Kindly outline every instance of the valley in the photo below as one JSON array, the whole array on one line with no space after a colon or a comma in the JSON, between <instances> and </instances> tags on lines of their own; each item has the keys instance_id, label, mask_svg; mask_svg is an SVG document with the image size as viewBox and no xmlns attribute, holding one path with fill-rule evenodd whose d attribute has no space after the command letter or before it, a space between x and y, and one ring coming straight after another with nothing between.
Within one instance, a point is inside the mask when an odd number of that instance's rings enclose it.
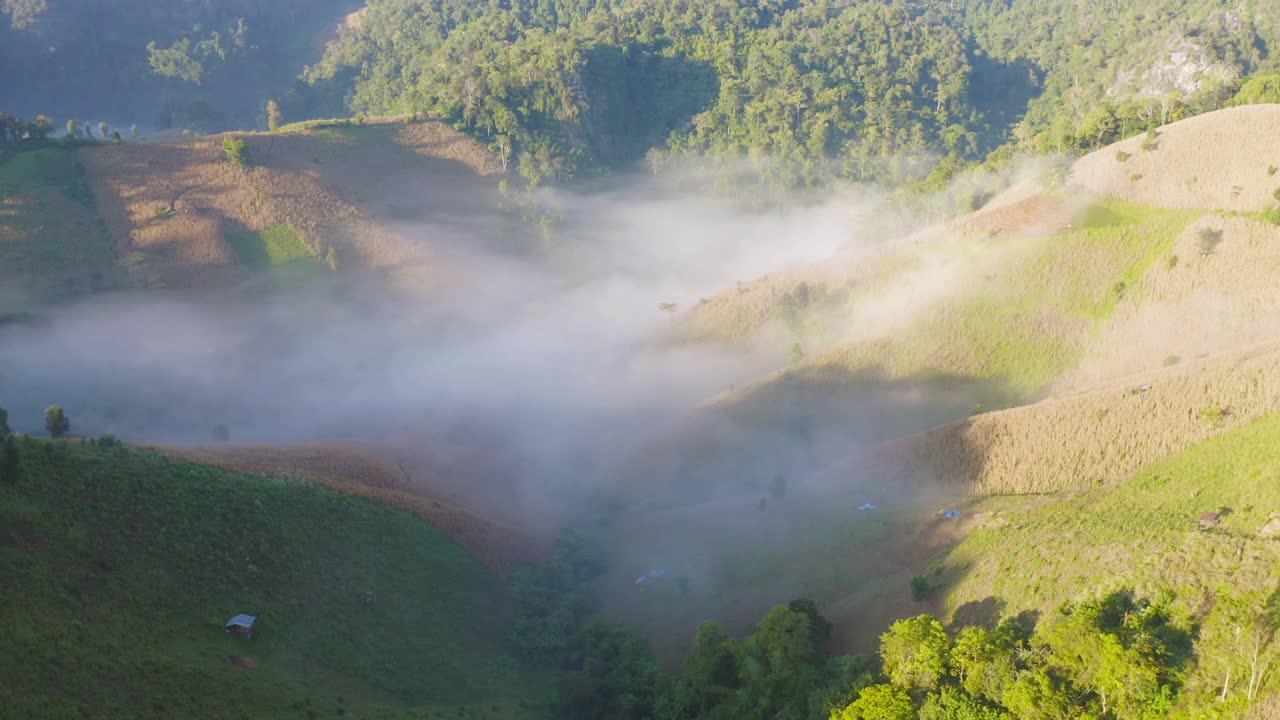
<instances>
[{"instance_id":1,"label":"valley","mask_svg":"<svg viewBox=\"0 0 1280 720\"><path fill-rule=\"evenodd\" d=\"M946 720L1272 717L1279 709L1280 500L1274 490L1280 421L1280 88L1267 42L1280 39L1274 12L1176 0L1116 4L1081 14L1055 0L1038 0L1035 19L1019 3L689 2L660 7L632 0L537 0L526 3L394 0L167 9L138 20L155 42L56 46L88 32L64 1L0 3L0 52L34 73L33 42L50 38L54 68L96 56L121 97L106 100L78 78L58 98L27 77L0 114L0 616L0 718L569 718L573 720ZM168 113L166 123L130 131L42 114L72 107ZM222 627L237 612L259 618L251 640Z\"/></svg>"}]
</instances>

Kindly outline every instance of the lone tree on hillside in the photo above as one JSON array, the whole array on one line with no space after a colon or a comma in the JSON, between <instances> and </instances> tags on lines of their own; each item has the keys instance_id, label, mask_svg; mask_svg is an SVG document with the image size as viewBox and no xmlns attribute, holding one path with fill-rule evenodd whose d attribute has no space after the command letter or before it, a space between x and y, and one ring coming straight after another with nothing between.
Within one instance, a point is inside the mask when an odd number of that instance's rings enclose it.
<instances>
[{"instance_id":1,"label":"lone tree on hillside","mask_svg":"<svg viewBox=\"0 0 1280 720\"><path fill-rule=\"evenodd\" d=\"M130 126L130 137L135 140L139 135L139 130L138 125L135 123Z\"/></svg>"},{"instance_id":2,"label":"lone tree on hillside","mask_svg":"<svg viewBox=\"0 0 1280 720\"><path fill-rule=\"evenodd\" d=\"M109 124L105 121L100 121L98 124L99 133L101 138L105 141L109 136Z\"/></svg>"},{"instance_id":3,"label":"lone tree on hillside","mask_svg":"<svg viewBox=\"0 0 1280 720\"><path fill-rule=\"evenodd\" d=\"M669 314L674 315L678 308L678 304L670 302L663 302L658 304L658 309Z\"/></svg>"},{"instance_id":4,"label":"lone tree on hillside","mask_svg":"<svg viewBox=\"0 0 1280 720\"><path fill-rule=\"evenodd\" d=\"M79 119L72 118L66 122L67 137L71 138L75 138L79 137L81 128Z\"/></svg>"},{"instance_id":5,"label":"lone tree on hillside","mask_svg":"<svg viewBox=\"0 0 1280 720\"><path fill-rule=\"evenodd\" d=\"M269 130L274 131L280 127L282 120L282 114L281 109L278 103L275 99L269 99L266 105L266 111Z\"/></svg>"},{"instance_id":6,"label":"lone tree on hillside","mask_svg":"<svg viewBox=\"0 0 1280 720\"><path fill-rule=\"evenodd\" d=\"M71 427L70 422L63 409L60 406L55 405L48 407L45 411L45 427L53 438L60 438L64 437Z\"/></svg>"},{"instance_id":7,"label":"lone tree on hillside","mask_svg":"<svg viewBox=\"0 0 1280 720\"><path fill-rule=\"evenodd\" d=\"M1202 227L1196 232L1198 252L1203 256L1211 255L1222 241L1223 237L1223 231L1207 227Z\"/></svg>"}]
</instances>

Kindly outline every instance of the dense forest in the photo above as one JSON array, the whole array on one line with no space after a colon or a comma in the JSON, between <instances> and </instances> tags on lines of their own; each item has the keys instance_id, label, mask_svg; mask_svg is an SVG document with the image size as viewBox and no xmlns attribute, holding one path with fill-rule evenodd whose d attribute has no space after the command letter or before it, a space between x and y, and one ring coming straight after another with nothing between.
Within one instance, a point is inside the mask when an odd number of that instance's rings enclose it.
<instances>
[{"instance_id":1,"label":"dense forest","mask_svg":"<svg viewBox=\"0 0 1280 720\"><path fill-rule=\"evenodd\" d=\"M0 66L6 71L0 111L30 117L47 113L61 122L74 116L88 122L109 121L112 125L209 130L255 127L268 96L291 88L301 67L319 53L312 46L317 34L358 3L347 0L220 0L216 3L194 0L0 0Z\"/></svg>"},{"instance_id":2,"label":"dense forest","mask_svg":"<svg viewBox=\"0 0 1280 720\"><path fill-rule=\"evenodd\" d=\"M861 0L685 0L665 4L639 0L531 0L520 2L372 0L360 26L347 32L305 76L314 87L305 112L436 113L487 142L507 162L513 159L530 182L646 160L655 172L671 159L690 154L727 158L771 158L767 171L792 184L831 177L896 182L919 178L945 156L951 171L1002 146L1040 152L1085 150L1163 122L1221 107L1232 99L1246 75L1276 66L1267 49L1280 39L1276 13L1214 2L1116 0L1087 8L1059 0L967 2L919 0L886 4Z\"/></svg>"},{"instance_id":3,"label":"dense forest","mask_svg":"<svg viewBox=\"0 0 1280 720\"><path fill-rule=\"evenodd\" d=\"M749 164L756 171L789 186L838 178L899 183L921 179L936 167L939 181L994 151L1075 152L1232 102L1250 76L1280 68L1269 50L1280 41L1280 14L1268 6L1213 0L1115 0L1083 6L1066 0L900 0L891 3L845 0L368 0L365 11L322 53L325 29L362 4L353 0L305 0L151 3L144 0L0 0L0 61L9 79L3 111L25 117L47 114L57 119L208 131L265 126L265 101L278 98L288 121L339 115L432 113L475 135L531 184L640 166L656 172L688 155Z\"/></svg>"}]
</instances>

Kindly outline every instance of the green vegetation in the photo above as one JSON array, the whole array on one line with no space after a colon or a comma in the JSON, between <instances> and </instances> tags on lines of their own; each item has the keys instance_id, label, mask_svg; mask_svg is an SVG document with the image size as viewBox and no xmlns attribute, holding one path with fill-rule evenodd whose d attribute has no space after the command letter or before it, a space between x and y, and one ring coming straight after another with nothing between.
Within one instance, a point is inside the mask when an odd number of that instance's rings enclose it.
<instances>
[{"instance_id":1,"label":"green vegetation","mask_svg":"<svg viewBox=\"0 0 1280 720\"><path fill-rule=\"evenodd\" d=\"M976 606L998 607L1006 616L1028 611L1051 613L1061 601L1132 586L1149 597L1164 597L1172 615L1197 618L1197 660L1187 667L1183 701L1186 707L1207 707L1220 691L1229 668L1233 678L1223 718L1248 701L1249 688L1251 645L1256 622L1270 622L1270 599L1278 588L1274 569L1280 565L1280 519L1280 461L1273 449L1280 438L1280 415L1271 415L1151 465L1123 485L1053 498L993 498L977 503L977 510L995 513L993 521L932 561L942 572L944 606L949 612ZM1259 649L1261 659L1273 657L1280 649L1267 633ZM1259 685L1268 692L1277 687L1276 677L1267 674ZM1207 531L1200 526L1202 513L1216 513Z\"/></svg>"},{"instance_id":2,"label":"green vegetation","mask_svg":"<svg viewBox=\"0 0 1280 720\"><path fill-rule=\"evenodd\" d=\"M750 157L757 170L782 183L810 183L830 175L895 182L924 179L931 163L917 161L923 151L948 158L943 180L1005 141L1034 152L1071 152L1094 148L1152 127L1235 103L1266 101L1263 76L1241 86L1240 78L1267 66L1266 48L1280 40L1276 19L1220 0L1161 0L1112 6L1080 19L1077 6L1065 0L1017 3L934 0L878 6L853 0L731 3L703 0L666 5L630 0L535 0L520 5L372 0L359 28L349 30L306 75L313 88L296 101L330 109L345 101L351 111L385 114L434 112L506 155L513 152L520 171L532 184L578 172L645 163L656 173L682 155L708 153L719 158ZM1194 90L1170 84L1152 68L1178 62L1175 49L1206 59L1216 70L1194 78Z\"/></svg>"},{"instance_id":3,"label":"green vegetation","mask_svg":"<svg viewBox=\"0 0 1280 720\"><path fill-rule=\"evenodd\" d=\"M60 438L64 437L71 427L70 422L63 409L60 406L54 405L45 409L44 416L46 429L53 438Z\"/></svg>"},{"instance_id":4,"label":"green vegetation","mask_svg":"<svg viewBox=\"0 0 1280 720\"><path fill-rule=\"evenodd\" d=\"M691 655L675 671L657 671L634 638L615 628L595 626L584 631L577 660L560 683L560 717L589 720L660 718L664 720L788 718L798 720L1055 720L1068 717L1129 719L1235 716L1260 696L1274 651L1269 647L1280 617L1264 607L1251 614L1245 605L1222 609L1239 630L1235 655L1226 657L1242 675L1228 676L1223 696L1198 695L1188 681L1207 662L1197 619L1174 608L1167 597L1147 599L1123 589L1055 606L1050 614L987 619L990 625L946 628L933 615L921 615L894 623L880 638L879 661L855 655L823 659L821 651L832 628L810 600L775 606L758 624L755 633L740 642L726 636L714 622L699 627ZM1267 638L1257 654L1259 638Z\"/></svg>"},{"instance_id":5,"label":"green vegetation","mask_svg":"<svg viewBox=\"0 0 1280 720\"><path fill-rule=\"evenodd\" d=\"M0 263L0 278L28 289L36 300L59 298L105 289L112 284L115 274L115 247L100 217L74 142L52 140L25 146L10 154L0 151Z\"/></svg>"},{"instance_id":6,"label":"green vegetation","mask_svg":"<svg viewBox=\"0 0 1280 720\"><path fill-rule=\"evenodd\" d=\"M973 156L980 144L970 120L980 115L967 103L969 63L961 36L928 16L915 16L905 6L803 2L782 8L769 3L722 3L706 0L670 5L622 1L568 3L543 0L522 6L479 5L463 0L429 4L399 0L373 0L358 29L349 30L308 75L317 93L335 92L351 78L350 110L386 115L432 111L496 148L513 146L517 167L531 185L580 172L647 162L655 172L678 156L708 152L724 157L770 155L776 164L758 168L784 182L815 180L834 172L853 178L906 178L924 170L901 158L931 150Z\"/></svg>"},{"instance_id":7,"label":"green vegetation","mask_svg":"<svg viewBox=\"0 0 1280 720\"><path fill-rule=\"evenodd\" d=\"M222 149L227 161L239 168L245 169L251 166L252 162L248 152L246 142L241 138L232 136L228 136L223 138Z\"/></svg>"},{"instance_id":8,"label":"green vegetation","mask_svg":"<svg viewBox=\"0 0 1280 720\"><path fill-rule=\"evenodd\" d=\"M0 64L7 70L6 99L15 107L34 108L64 118L86 107L107 117L128 119L160 127L208 131L254 127L267 98L289 89L306 63L315 61L315 37L352 8L347 0L227 0L214 3L172 3L157 5L149 0L116 0L108 5L90 5L59 0L1 0L0 5Z\"/></svg>"},{"instance_id":9,"label":"green vegetation","mask_svg":"<svg viewBox=\"0 0 1280 720\"><path fill-rule=\"evenodd\" d=\"M540 698L539 684L502 649L501 583L464 550L421 520L381 505L307 485L231 474L114 444L19 439L22 479L0 483L0 618L7 630L0 658L0 707L15 717L259 718L374 717L392 718L533 717L524 707ZM258 616L257 636L251 641L228 636L221 623L241 612ZM251 670L232 666L230 656L245 656L257 663Z\"/></svg>"},{"instance_id":10,"label":"green vegetation","mask_svg":"<svg viewBox=\"0 0 1280 720\"><path fill-rule=\"evenodd\" d=\"M1158 210L1108 198L1091 204L1074 228L1040 240L1036 251L1013 256L999 275L975 278L959 299L928 319L891 338L841 352L839 361L853 369L883 365L897 377L936 370L1003 383L1017 396L1029 396L1075 365L1089 338L1098 330L1123 298L1137 288L1145 273L1171 250L1181 231L1199 215L1195 212ZM939 357L945 358L946 366L937 366ZM849 300L856 307L860 295Z\"/></svg>"},{"instance_id":11,"label":"green vegetation","mask_svg":"<svg viewBox=\"0 0 1280 720\"><path fill-rule=\"evenodd\" d=\"M323 267L314 250L287 224L278 224L260 231L248 231L231 234L227 238L243 264L255 270L283 273L311 273Z\"/></svg>"}]
</instances>

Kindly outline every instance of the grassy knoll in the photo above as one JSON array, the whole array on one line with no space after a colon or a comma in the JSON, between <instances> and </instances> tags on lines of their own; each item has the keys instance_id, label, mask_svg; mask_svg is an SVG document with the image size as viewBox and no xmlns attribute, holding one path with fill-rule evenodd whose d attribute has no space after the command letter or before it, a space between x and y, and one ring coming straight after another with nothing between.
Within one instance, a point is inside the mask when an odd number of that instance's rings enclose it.
<instances>
[{"instance_id":1,"label":"grassy knoll","mask_svg":"<svg viewBox=\"0 0 1280 720\"><path fill-rule=\"evenodd\" d=\"M1176 607L1194 620L1198 628L1198 659L1188 678L1189 701L1218 690L1227 665L1243 655L1235 627L1248 639L1261 612L1280 587L1280 521L1280 456L1274 450L1280 439L1280 415L1271 415L1146 467L1133 480L1118 486L1056 496L990 498L976 503L972 511L995 514L962 521L978 525L967 538L934 559L932 566L944 591L939 608L947 615L977 607L998 608L1008 616L1026 610L1049 613L1063 602L1126 587L1152 597L1171 594ZM1198 518L1205 512L1222 512L1220 526L1202 530ZM1278 654L1272 634L1266 653Z\"/></svg>"},{"instance_id":2,"label":"grassy knoll","mask_svg":"<svg viewBox=\"0 0 1280 720\"><path fill-rule=\"evenodd\" d=\"M0 484L0 626L6 627L0 653L0 717L310 718L337 717L532 717L521 701L534 693L529 675L520 669L501 644L500 582L477 561L437 530L406 513L312 486L229 473L140 451L67 442L20 440L23 474L17 482ZM260 637L248 642L226 636L221 623L239 611L259 615ZM234 668L229 656L251 657L257 668Z\"/></svg>"}]
</instances>

